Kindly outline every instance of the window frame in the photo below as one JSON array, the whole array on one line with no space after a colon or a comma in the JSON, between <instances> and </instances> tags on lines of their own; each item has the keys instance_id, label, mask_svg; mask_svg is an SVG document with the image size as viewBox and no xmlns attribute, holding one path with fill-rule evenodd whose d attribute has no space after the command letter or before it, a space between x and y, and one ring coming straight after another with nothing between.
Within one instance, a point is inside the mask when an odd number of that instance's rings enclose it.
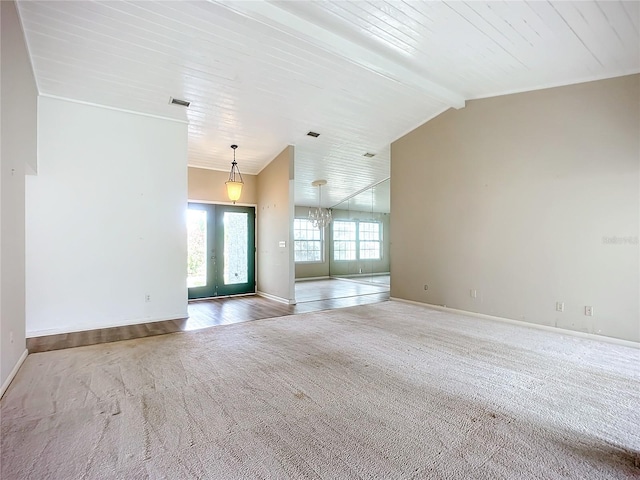
<instances>
[{"instance_id":1,"label":"window frame","mask_svg":"<svg viewBox=\"0 0 640 480\"><path fill-rule=\"evenodd\" d=\"M357 261L358 257L358 251L357 253L358 246L357 235L358 226L356 220L352 220L334 219L332 223L332 258L334 262L344 262ZM354 236L354 240L346 240L342 239L336 240L335 227L337 223L354 224L354 231L353 229ZM339 250L336 249L336 242L353 243L354 258L336 259L336 251L345 252L349 252L350 250L341 249Z\"/></svg>"},{"instance_id":2,"label":"window frame","mask_svg":"<svg viewBox=\"0 0 640 480\"><path fill-rule=\"evenodd\" d=\"M314 228L308 218L302 217L295 217L293 227L294 245L294 264L321 264L325 262L324 229ZM297 249L298 242L319 242L320 248L319 247L320 256L320 260L296 260L296 254L298 251L307 252L314 252L317 250L311 250L307 249L301 250ZM311 230L319 232L319 239L296 239L296 232L301 231L307 232ZM305 222L308 228L302 229L296 229L296 222Z\"/></svg>"},{"instance_id":3,"label":"window frame","mask_svg":"<svg viewBox=\"0 0 640 480\"><path fill-rule=\"evenodd\" d=\"M384 235L383 222L378 220L341 219L334 219L332 223L331 240L332 249L331 256L333 262L345 262L360 261L367 262L380 261L384 259L383 236ZM353 242L350 240L336 240L335 235L335 226L337 222L351 223L355 225L355 240L353 240L355 257L350 259L336 259L336 242ZM365 224L378 224L378 240L360 240L360 223ZM361 258L361 242L377 242L379 255L377 258Z\"/></svg>"},{"instance_id":4,"label":"window frame","mask_svg":"<svg viewBox=\"0 0 640 480\"><path fill-rule=\"evenodd\" d=\"M365 221L358 221L357 233L358 241L357 254L358 260L363 261L379 261L383 259L383 227L382 222L378 221L370 220ZM373 240L369 239L363 240L361 238L361 233L360 228L362 224L378 225L378 231L377 240ZM378 246L378 256L375 258L362 258L361 253L362 249L361 247L363 242L372 243L376 243Z\"/></svg>"}]
</instances>

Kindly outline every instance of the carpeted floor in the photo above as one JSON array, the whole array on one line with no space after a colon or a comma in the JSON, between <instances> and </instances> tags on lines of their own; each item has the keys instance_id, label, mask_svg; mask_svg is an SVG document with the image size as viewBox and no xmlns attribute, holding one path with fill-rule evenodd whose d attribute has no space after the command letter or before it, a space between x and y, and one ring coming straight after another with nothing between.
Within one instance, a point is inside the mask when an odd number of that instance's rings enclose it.
<instances>
[{"instance_id":1,"label":"carpeted floor","mask_svg":"<svg viewBox=\"0 0 640 480\"><path fill-rule=\"evenodd\" d=\"M442 479L561 478L590 479L640 478L640 350L468 317L459 316L396 302L385 303L264 320L191 332L30 355L1 402L1 479L153 479L318 478Z\"/></svg>"}]
</instances>

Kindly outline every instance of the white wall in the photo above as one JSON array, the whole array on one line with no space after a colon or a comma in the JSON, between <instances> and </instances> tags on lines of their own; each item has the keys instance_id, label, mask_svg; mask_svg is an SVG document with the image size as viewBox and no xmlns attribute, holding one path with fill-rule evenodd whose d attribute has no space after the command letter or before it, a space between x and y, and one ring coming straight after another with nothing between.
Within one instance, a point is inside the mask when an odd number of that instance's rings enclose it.
<instances>
[{"instance_id":1,"label":"white wall","mask_svg":"<svg viewBox=\"0 0 640 480\"><path fill-rule=\"evenodd\" d=\"M40 96L38 108L39 175L26 180L27 336L34 336L185 317L187 307L186 272L187 124Z\"/></svg>"},{"instance_id":2,"label":"white wall","mask_svg":"<svg viewBox=\"0 0 640 480\"><path fill-rule=\"evenodd\" d=\"M391 253L391 296L528 322L640 342L640 249L638 244L640 211L640 74L595 82L500 97L470 101L464 109L447 111L391 144L391 184L392 240ZM556 301L565 303L565 312L556 312ZM594 306L594 316L585 316L585 306ZM477 290L477 298L470 297L471 289Z\"/></svg>"},{"instance_id":3,"label":"white wall","mask_svg":"<svg viewBox=\"0 0 640 480\"><path fill-rule=\"evenodd\" d=\"M1 111L0 118L0 277L0 396L8 384L20 359L24 357L26 351L25 334L25 171L35 172L37 159L37 90L18 15L13 1L1 1L0 6L1 27L0 48L1 75L0 80Z\"/></svg>"}]
</instances>

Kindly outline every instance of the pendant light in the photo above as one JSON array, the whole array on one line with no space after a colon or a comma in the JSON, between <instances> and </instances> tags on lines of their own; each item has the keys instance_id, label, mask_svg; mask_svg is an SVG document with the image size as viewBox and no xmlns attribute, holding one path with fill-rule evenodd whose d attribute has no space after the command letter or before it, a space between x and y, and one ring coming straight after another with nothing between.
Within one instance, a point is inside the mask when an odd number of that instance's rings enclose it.
<instances>
[{"instance_id":1,"label":"pendant light","mask_svg":"<svg viewBox=\"0 0 640 480\"><path fill-rule=\"evenodd\" d=\"M243 180L239 170L237 164L235 156L235 152L238 147L237 145L230 145L233 150L233 160L231 166L231 170L229 176L229 180L225 184L227 189L227 193L229 198L234 204L240 198L242 190L243 184Z\"/></svg>"},{"instance_id":2,"label":"pendant light","mask_svg":"<svg viewBox=\"0 0 640 480\"><path fill-rule=\"evenodd\" d=\"M313 187L318 187L318 207L314 209L310 209L308 219L312 224L314 228L324 229L332 220L332 215L331 210L326 209L322 208L321 197L321 187L327 184L327 180L317 180L311 183Z\"/></svg>"}]
</instances>

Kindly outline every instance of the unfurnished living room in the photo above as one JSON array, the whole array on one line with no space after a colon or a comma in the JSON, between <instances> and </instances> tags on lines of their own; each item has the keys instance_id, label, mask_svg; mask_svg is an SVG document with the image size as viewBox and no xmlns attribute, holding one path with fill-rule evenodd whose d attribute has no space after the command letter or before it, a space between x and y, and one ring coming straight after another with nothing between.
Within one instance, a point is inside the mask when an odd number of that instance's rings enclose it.
<instances>
[{"instance_id":1,"label":"unfurnished living room","mask_svg":"<svg viewBox=\"0 0 640 480\"><path fill-rule=\"evenodd\" d=\"M0 479L640 479L640 1L224 1L58 1L4 0L0 2Z\"/></svg>"}]
</instances>

